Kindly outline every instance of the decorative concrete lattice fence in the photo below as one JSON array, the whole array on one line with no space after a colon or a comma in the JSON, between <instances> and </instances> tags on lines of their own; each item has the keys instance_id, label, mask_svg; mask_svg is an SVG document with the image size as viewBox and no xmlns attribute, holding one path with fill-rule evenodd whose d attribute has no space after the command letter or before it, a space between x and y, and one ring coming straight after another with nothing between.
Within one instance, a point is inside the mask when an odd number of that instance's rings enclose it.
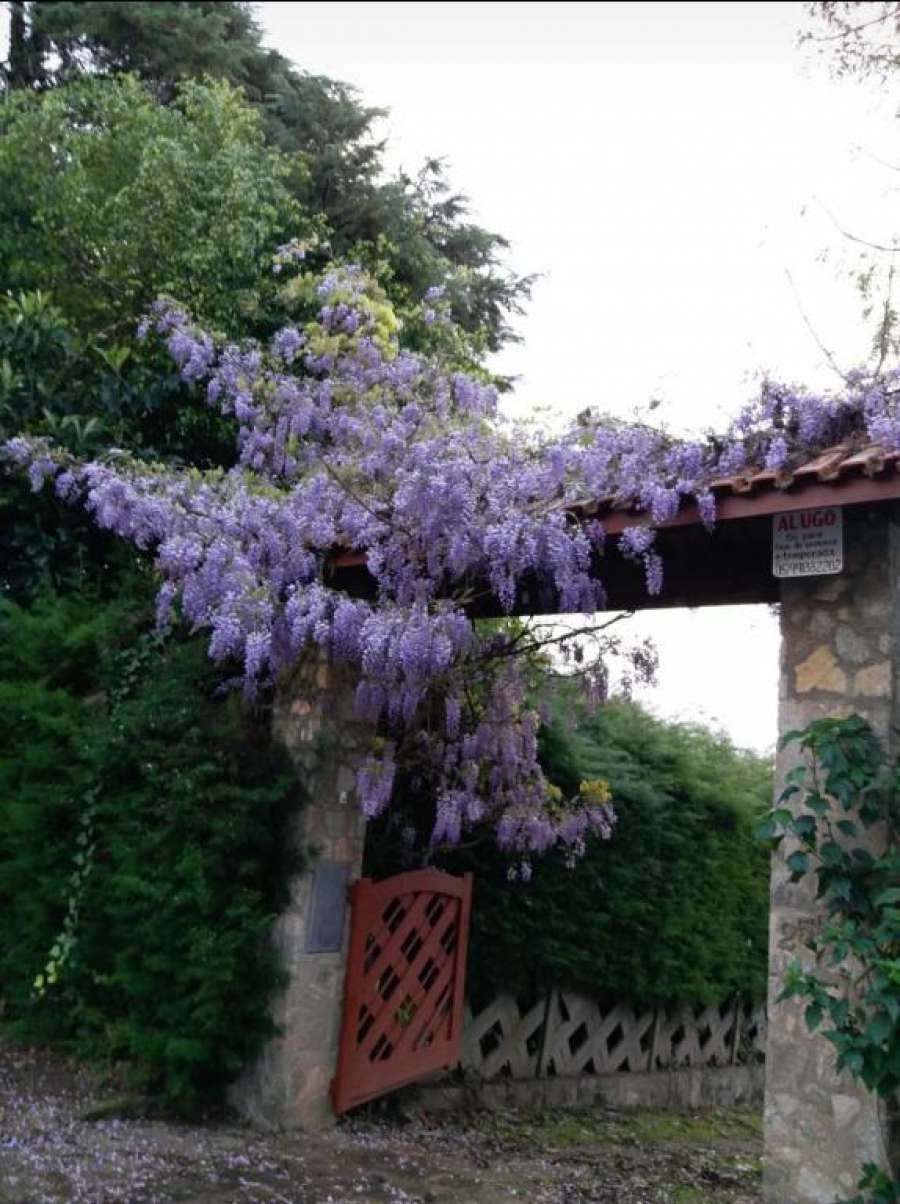
<instances>
[{"instance_id":1,"label":"decorative concrete lattice fence","mask_svg":"<svg viewBox=\"0 0 900 1204\"><path fill-rule=\"evenodd\" d=\"M731 1067L762 1062L765 1056L766 1018L764 1005L754 1008L734 1002L720 1006L675 1008L638 1011L626 1004L604 1005L592 998L567 991L555 991L524 1008L512 995L499 996L474 1014L468 1009L465 1017L461 1059L463 1068L486 1081L501 1078L518 1080L713 1067Z\"/></svg>"}]
</instances>

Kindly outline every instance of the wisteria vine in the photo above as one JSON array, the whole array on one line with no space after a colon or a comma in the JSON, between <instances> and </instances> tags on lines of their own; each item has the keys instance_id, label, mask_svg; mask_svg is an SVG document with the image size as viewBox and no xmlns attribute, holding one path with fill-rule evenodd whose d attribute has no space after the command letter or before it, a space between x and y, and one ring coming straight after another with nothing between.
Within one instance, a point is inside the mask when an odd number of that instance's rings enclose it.
<instances>
[{"instance_id":1,"label":"wisteria vine","mask_svg":"<svg viewBox=\"0 0 900 1204\"><path fill-rule=\"evenodd\" d=\"M319 317L302 328L288 323L267 344L222 342L199 327L177 302L160 299L141 327L142 337L162 337L182 376L237 425L237 463L230 471L172 470L112 451L98 461L80 463L42 438L15 437L2 448L5 459L27 470L35 491L51 480L60 499L85 505L99 525L156 554L159 623L166 624L175 604L193 627L210 629L210 654L217 662L238 663L246 690L271 682L314 649L357 668L359 713L392 736L374 748L357 778L364 815L376 818L392 803L398 770L413 760L434 789L432 844L456 844L473 825L492 824L498 844L528 867L529 856L560 844L577 858L589 833L608 837L615 819L607 796L587 784L576 799L563 800L542 774L537 755L538 716L528 704L523 661L532 664L544 645L534 628L483 631L470 615L487 597L512 614L525 581L538 581L553 590L558 612L592 616L605 607L601 570L606 538L601 522L578 518L579 503L611 497L641 512L618 539L618 550L642 566L650 594L663 587L663 563L655 548L655 526L674 516L684 499L694 500L707 526L715 522L714 478L765 469L784 474L795 459L845 440L880 442L887 451L900 448L899 373L850 375L841 396L822 396L767 381L723 436L685 441L643 424L618 422L586 414L560 435L543 434L501 416L493 386L402 348L398 320L378 287L357 266L329 270L318 282ZM611 640L587 617L567 635L549 637L575 662L593 649L581 672L601 693ZM376 590L374 600L350 596L336 587L330 568L337 549L362 553ZM439 287L423 303L423 320L449 322ZM303 254L288 246L275 257L276 270L295 269ZM652 655L639 648L633 658L637 672L652 673Z\"/></svg>"}]
</instances>

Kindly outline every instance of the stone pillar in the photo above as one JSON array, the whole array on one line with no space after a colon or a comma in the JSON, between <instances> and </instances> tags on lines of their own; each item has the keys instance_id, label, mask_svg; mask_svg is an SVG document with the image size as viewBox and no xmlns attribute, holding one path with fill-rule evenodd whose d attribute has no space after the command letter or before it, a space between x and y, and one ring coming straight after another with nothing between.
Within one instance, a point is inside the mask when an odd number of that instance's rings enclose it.
<instances>
[{"instance_id":1,"label":"stone pillar","mask_svg":"<svg viewBox=\"0 0 900 1204\"><path fill-rule=\"evenodd\" d=\"M792 885L783 860L790 850L780 849L773 858L770 925L769 1022L767 1035L764 1198L767 1204L832 1204L854 1194L863 1161L886 1165L887 1144L882 1111L875 1096L854 1085L848 1076L834 1073L834 1049L822 1036L807 1034L802 1001L775 1002L786 966L794 959L815 960L803 941L822 921L811 880ZM900 538L895 512L846 509L844 516L844 570L840 575L783 581L781 596L782 637L779 732L802 728L814 719L861 713L894 751L898 698L898 649ZM798 757L793 747L777 757L776 792Z\"/></svg>"},{"instance_id":2,"label":"stone pillar","mask_svg":"<svg viewBox=\"0 0 900 1204\"><path fill-rule=\"evenodd\" d=\"M345 671L338 670L322 660L307 660L280 689L274 716L275 732L288 749L295 764L306 801L294 824L293 841L306 855L306 868L292 881L290 903L275 925L274 939L290 981L273 1008L279 1033L234 1085L229 1099L243 1117L259 1127L317 1129L333 1123L329 1092L336 1061L341 1016L349 917L343 885L361 874L365 825L354 793L356 768L372 741L372 729L358 721L353 708L354 679Z\"/></svg>"}]
</instances>

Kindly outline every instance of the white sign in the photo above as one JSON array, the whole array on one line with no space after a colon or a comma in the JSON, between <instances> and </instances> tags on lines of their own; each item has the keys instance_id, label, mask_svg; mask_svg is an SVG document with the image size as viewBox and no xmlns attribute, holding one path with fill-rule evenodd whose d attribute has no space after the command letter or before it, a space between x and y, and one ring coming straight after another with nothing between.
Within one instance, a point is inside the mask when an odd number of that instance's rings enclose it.
<instances>
[{"instance_id":1,"label":"white sign","mask_svg":"<svg viewBox=\"0 0 900 1204\"><path fill-rule=\"evenodd\" d=\"M843 567L843 543L842 508L836 506L806 509L780 513L773 515L773 575L779 579L840 573Z\"/></svg>"}]
</instances>

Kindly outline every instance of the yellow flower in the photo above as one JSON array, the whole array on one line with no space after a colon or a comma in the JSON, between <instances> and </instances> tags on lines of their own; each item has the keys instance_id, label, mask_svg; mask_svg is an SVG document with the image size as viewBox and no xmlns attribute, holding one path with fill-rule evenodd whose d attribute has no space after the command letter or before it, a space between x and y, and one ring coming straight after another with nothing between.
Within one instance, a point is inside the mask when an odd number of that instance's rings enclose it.
<instances>
[{"instance_id":1,"label":"yellow flower","mask_svg":"<svg viewBox=\"0 0 900 1204\"><path fill-rule=\"evenodd\" d=\"M608 782L601 779L593 779L580 782L579 794L586 804L597 807L608 804L611 798L611 790Z\"/></svg>"}]
</instances>

